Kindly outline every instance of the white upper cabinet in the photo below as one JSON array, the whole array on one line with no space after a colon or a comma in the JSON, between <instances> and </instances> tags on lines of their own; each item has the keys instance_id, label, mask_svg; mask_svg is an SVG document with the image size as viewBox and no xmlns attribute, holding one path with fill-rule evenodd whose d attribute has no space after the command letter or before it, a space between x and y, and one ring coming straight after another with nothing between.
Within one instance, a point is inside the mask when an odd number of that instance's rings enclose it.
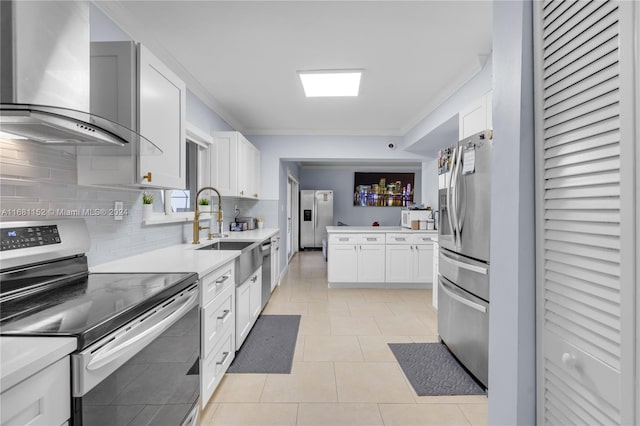
<instances>
[{"instance_id":1,"label":"white upper cabinet","mask_svg":"<svg viewBox=\"0 0 640 426\"><path fill-rule=\"evenodd\" d=\"M78 184L86 185L126 186L177 189L185 188L185 123L186 85L144 46L128 42L98 42L91 45L91 112L117 122L136 131L159 148L159 150L146 141L120 148L94 147L78 147Z\"/></svg>"},{"instance_id":2,"label":"white upper cabinet","mask_svg":"<svg viewBox=\"0 0 640 426\"><path fill-rule=\"evenodd\" d=\"M235 131L226 131L224 132L214 132L213 137L213 143L210 149L211 155L211 186L215 187L223 196L259 199L260 190L260 175L261 171L259 150L253 145L241 134Z\"/></svg>"},{"instance_id":3,"label":"white upper cabinet","mask_svg":"<svg viewBox=\"0 0 640 426\"><path fill-rule=\"evenodd\" d=\"M477 133L488 129L492 129L492 90L482 97L471 103L459 112L459 140Z\"/></svg>"}]
</instances>

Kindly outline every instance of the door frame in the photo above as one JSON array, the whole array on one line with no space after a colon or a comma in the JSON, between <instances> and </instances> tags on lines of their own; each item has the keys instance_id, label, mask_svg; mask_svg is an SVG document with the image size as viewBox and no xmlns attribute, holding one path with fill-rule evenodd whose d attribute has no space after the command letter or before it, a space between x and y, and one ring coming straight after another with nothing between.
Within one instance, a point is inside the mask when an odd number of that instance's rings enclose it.
<instances>
[{"instance_id":1,"label":"door frame","mask_svg":"<svg viewBox=\"0 0 640 426\"><path fill-rule=\"evenodd\" d=\"M287 263L289 263L292 257L298 252L299 248L299 184L298 180L288 170L287 183Z\"/></svg>"}]
</instances>

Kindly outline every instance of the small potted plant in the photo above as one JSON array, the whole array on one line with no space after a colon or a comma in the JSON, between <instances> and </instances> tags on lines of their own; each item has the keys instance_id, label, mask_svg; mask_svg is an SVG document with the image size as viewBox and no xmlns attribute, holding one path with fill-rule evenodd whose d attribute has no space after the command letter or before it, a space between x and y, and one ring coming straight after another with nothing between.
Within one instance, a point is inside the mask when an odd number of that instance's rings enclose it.
<instances>
[{"instance_id":1,"label":"small potted plant","mask_svg":"<svg viewBox=\"0 0 640 426\"><path fill-rule=\"evenodd\" d=\"M257 217L256 220L258 229L262 229L264 225L264 221L262 217Z\"/></svg>"},{"instance_id":2,"label":"small potted plant","mask_svg":"<svg viewBox=\"0 0 640 426\"><path fill-rule=\"evenodd\" d=\"M151 215L153 211L153 202L154 198L153 195L146 193L148 192L143 192L142 198L143 208L142 212L143 214L143 219L148 219Z\"/></svg>"},{"instance_id":3,"label":"small potted plant","mask_svg":"<svg viewBox=\"0 0 640 426\"><path fill-rule=\"evenodd\" d=\"M210 213L209 204L210 206L210 200L207 198L199 198L198 201L199 208L201 213Z\"/></svg>"}]
</instances>

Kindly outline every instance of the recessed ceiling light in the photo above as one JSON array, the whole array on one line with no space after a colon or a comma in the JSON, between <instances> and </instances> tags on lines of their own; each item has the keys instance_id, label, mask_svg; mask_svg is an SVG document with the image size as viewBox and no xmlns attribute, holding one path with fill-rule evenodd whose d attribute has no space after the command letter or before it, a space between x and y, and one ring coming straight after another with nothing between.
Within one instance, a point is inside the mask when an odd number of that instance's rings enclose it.
<instances>
[{"instance_id":1,"label":"recessed ceiling light","mask_svg":"<svg viewBox=\"0 0 640 426\"><path fill-rule=\"evenodd\" d=\"M362 70L318 70L314 71L298 71L305 93L306 97L335 97L358 96L360 81Z\"/></svg>"}]
</instances>

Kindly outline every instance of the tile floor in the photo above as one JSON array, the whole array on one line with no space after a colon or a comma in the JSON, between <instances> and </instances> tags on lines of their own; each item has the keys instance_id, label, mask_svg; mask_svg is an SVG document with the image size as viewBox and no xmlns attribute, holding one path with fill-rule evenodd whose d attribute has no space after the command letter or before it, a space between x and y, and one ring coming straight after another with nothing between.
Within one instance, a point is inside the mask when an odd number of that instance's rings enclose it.
<instances>
[{"instance_id":1,"label":"tile floor","mask_svg":"<svg viewBox=\"0 0 640 426\"><path fill-rule=\"evenodd\" d=\"M288 272L266 306L263 314L298 314L302 316L291 374L226 374L203 414L201 425L325 425L329 426L350 425L485 425L487 420L487 398L483 396L418 397L402 372L387 344L391 342L437 342L437 316L431 305L431 290L328 289L325 263L320 252L300 252L290 263Z\"/></svg>"}]
</instances>

